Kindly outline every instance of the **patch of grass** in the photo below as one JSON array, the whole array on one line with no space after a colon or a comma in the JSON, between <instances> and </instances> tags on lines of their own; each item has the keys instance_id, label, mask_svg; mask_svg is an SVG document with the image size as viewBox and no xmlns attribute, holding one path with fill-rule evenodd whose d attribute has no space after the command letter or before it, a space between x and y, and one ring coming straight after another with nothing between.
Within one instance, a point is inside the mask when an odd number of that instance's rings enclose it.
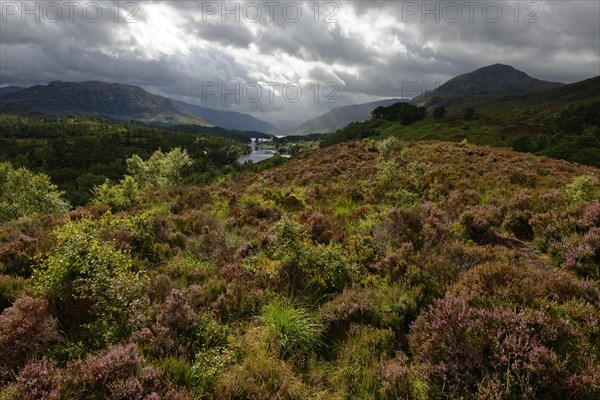
<instances>
[{"instance_id":1,"label":"patch of grass","mask_svg":"<svg viewBox=\"0 0 600 400\"><path fill-rule=\"evenodd\" d=\"M276 338L278 342L279 352L282 357L287 358L291 356L295 352L309 353L314 352L321 346L321 337L320 327L306 308L294 306L288 301L281 299L276 299L269 304L264 308L262 318L265 324Z\"/></svg>"}]
</instances>

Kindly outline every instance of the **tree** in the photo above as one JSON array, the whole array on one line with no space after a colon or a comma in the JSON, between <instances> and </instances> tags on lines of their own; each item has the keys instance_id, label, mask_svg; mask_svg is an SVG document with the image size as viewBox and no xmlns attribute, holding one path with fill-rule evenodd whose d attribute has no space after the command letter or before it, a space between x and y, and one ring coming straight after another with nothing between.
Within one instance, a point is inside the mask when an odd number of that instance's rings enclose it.
<instances>
[{"instance_id":1,"label":"tree","mask_svg":"<svg viewBox=\"0 0 600 400\"><path fill-rule=\"evenodd\" d=\"M447 111L444 106L439 106L434 109L433 115L435 119L442 119L447 113Z\"/></svg>"},{"instance_id":2,"label":"tree","mask_svg":"<svg viewBox=\"0 0 600 400\"><path fill-rule=\"evenodd\" d=\"M371 114L373 119L381 119L393 121L399 121L404 125L409 125L423 119L426 115L426 109L423 107L419 107L403 102L399 102L387 107L380 106L373 110Z\"/></svg>"},{"instance_id":3,"label":"tree","mask_svg":"<svg viewBox=\"0 0 600 400\"><path fill-rule=\"evenodd\" d=\"M0 164L0 221L6 220L17 219L26 216L31 216L39 214L61 214L67 211L70 207L69 203L62 198L63 195L45 174L36 174L24 168L14 169L10 163L5 162Z\"/></svg>"},{"instance_id":4,"label":"tree","mask_svg":"<svg viewBox=\"0 0 600 400\"><path fill-rule=\"evenodd\" d=\"M168 153L157 151L146 161L137 155L133 155L131 158L127 159L127 171L135 181L140 188L157 189L172 187L180 181L184 170L194 164L187 151L176 148Z\"/></svg>"}]
</instances>

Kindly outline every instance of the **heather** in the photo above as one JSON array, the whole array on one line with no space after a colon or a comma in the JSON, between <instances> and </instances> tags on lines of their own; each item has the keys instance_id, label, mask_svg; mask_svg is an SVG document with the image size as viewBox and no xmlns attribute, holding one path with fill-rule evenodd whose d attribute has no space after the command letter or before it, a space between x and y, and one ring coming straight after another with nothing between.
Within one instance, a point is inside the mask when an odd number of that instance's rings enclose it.
<instances>
[{"instance_id":1,"label":"heather","mask_svg":"<svg viewBox=\"0 0 600 400\"><path fill-rule=\"evenodd\" d=\"M391 138L379 141L356 141L300 153L283 164L238 176L224 175L209 187L181 186L178 173L150 167L164 157L133 159L129 177L136 183L134 195L122 197L126 184L111 183L98 190L94 203L66 213L9 220L0 226L0 358L1 398L12 399L273 399L597 399L600 395L600 196L600 173L597 169L522 153L461 143L404 142Z\"/></svg>"}]
</instances>

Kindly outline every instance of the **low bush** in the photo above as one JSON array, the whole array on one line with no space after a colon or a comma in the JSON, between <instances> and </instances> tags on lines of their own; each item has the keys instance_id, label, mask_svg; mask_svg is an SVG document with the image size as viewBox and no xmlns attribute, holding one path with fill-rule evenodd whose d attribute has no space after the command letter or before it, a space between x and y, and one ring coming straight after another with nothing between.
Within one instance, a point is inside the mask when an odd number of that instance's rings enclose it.
<instances>
[{"instance_id":1,"label":"low bush","mask_svg":"<svg viewBox=\"0 0 600 400\"><path fill-rule=\"evenodd\" d=\"M51 343L60 339L56 321L48 312L48 305L45 300L28 297L19 297L13 306L4 310L0 316L0 381L9 379L34 356L39 355L41 351Z\"/></svg>"}]
</instances>

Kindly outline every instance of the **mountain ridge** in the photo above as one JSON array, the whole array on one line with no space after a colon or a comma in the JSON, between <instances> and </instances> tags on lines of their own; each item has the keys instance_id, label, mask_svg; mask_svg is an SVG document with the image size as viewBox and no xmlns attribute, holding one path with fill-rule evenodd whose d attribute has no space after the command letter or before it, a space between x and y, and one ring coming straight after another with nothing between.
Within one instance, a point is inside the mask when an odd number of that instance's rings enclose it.
<instances>
[{"instance_id":1,"label":"mountain ridge","mask_svg":"<svg viewBox=\"0 0 600 400\"><path fill-rule=\"evenodd\" d=\"M258 119L251 115L232 111L224 111L200 106L193 104L180 101L178 103L184 108L195 115L214 125L227 129L249 131L256 131L266 133L274 133L278 131L278 128L272 124L266 121Z\"/></svg>"},{"instance_id":2,"label":"mountain ridge","mask_svg":"<svg viewBox=\"0 0 600 400\"><path fill-rule=\"evenodd\" d=\"M530 94L556 88L565 85L561 83L545 81L534 78L523 72L509 65L499 64L493 64L452 78L436 89L425 93L413 99L412 103L419 106L423 106L429 109L439 106L443 106L451 111L455 111L487 102L504 97Z\"/></svg>"},{"instance_id":3,"label":"mountain ridge","mask_svg":"<svg viewBox=\"0 0 600 400\"><path fill-rule=\"evenodd\" d=\"M93 81L75 82L52 81L47 85L36 85L4 95L0 99L0 104L16 106L31 112L56 115L94 116L118 120L138 120L143 122L165 124L194 124L202 126L212 126L209 123L193 114L171 99L153 94L138 86L129 84L111 83L94 80Z\"/></svg>"}]
</instances>

